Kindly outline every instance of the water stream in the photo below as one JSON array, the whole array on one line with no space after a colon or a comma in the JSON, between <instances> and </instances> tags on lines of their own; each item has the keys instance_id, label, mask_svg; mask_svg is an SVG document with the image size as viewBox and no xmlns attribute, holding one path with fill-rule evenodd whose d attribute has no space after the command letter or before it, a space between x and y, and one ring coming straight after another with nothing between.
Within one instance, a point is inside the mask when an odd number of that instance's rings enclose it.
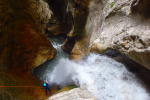
<instances>
[{"instance_id":1,"label":"water stream","mask_svg":"<svg viewBox=\"0 0 150 100\"><path fill-rule=\"evenodd\" d=\"M58 53L56 58L52 61L48 63L47 62L47 67L44 72L40 77L42 80L46 79L48 80L50 84L56 84L62 86L62 87L66 85L74 83L75 84L81 88L87 89L89 91L95 96L97 100L150 100L150 96L149 94L144 87L143 87L141 82L135 75L128 71L124 65L106 56L98 54L90 54L86 57L83 59L79 61L72 61L68 59L66 54L60 49L61 43L55 40L53 42L54 47L57 49Z\"/></svg>"}]
</instances>

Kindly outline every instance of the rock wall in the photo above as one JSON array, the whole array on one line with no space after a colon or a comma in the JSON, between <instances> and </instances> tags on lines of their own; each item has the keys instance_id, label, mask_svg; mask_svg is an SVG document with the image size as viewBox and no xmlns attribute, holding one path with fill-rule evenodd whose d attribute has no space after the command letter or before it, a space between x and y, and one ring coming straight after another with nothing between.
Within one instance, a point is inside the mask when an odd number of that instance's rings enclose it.
<instances>
[{"instance_id":1,"label":"rock wall","mask_svg":"<svg viewBox=\"0 0 150 100\"><path fill-rule=\"evenodd\" d=\"M62 48L69 53L70 53L70 58L74 59L78 59L85 55L88 51L88 45L87 41L85 44L85 41L89 38L86 34L86 32L85 27L89 11L88 12L88 8L90 0L81 0L83 1L77 0L49 0L49 3L53 11L54 15L58 21L58 22L60 25L57 24L56 27L54 24L53 27L49 27L48 30L51 34L56 35L64 34L67 35L67 38ZM58 7L59 5L59 9ZM86 53L83 53L84 52Z\"/></svg>"},{"instance_id":2,"label":"rock wall","mask_svg":"<svg viewBox=\"0 0 150 100\"><path fill-rule=\"evenodd\" d=\"M32 72L33 68L34 68L48 60L52 59L55 55L56 51L55 50L44 34L43 35L45 28L46 24L50 18L51 16L51 11L50 11L47 3L42 0L0 0L0 86L4 86L3 88L0 88L0 100L43 100L46 96L44 90L40 87L40 82L35 79L32 74ZM6 86L15 86L11 87L4 87ZM15 87L16 86L18 86L20 87Z\"/></svg>"},{"instance_id":3,"label":"rock wall","mask_svg":"<svg viewBox=\"0 0 150 100\"><path fill-rule=\"evenodd\" d=\"M96 52L101 53L105 51L109 48L112 48L117 50L124 54L125 54L130 58L149 69L150 67L150 58L149 60L150 52L150 30L149 32L150 26L150 16L149 12L150 8L150 1L148 0L88 0L84 1L74 0L71 3L71 8L69 9L72 15L74 24L73 25L71 30L68 34L69 38L74 37L76 37L76 39L73 38L72 41L75 41L73 45L74 45L72 49L70 49L70 57L74 59L79 58L80 58L85 55L90 51L88 49L89 47L91 52ZM72 40L68 38L69 42ZM66 47L67 49L67 45L65 45ZM64 45L63 48L65 48Z\"/></svg>"},{"instance_id":4,"label":"rock wall","mask_svg":"<svg viewBox=\"0 0 150 100\"><path fill-rule=\"evenodd\" d=\"M51 17L52 12L51 11L49 8L48 4L42 0L20 0L22 1L18 0L0 0L0 27L5 26L11 22L18 19L22 19L24 18L28 19L32 19L32 23L33 22L36 24L40 31L43 31L44 28L46 23L48 23L48 22ZM1 29L3 29L2 27Z\"/></svg>"},{"instance_id":5,"label":"rock wall","mask_svg":"<svg viewBox=\"0 0 150 100\"><path fill-rule=\"evenodd\" d=\"M90 39L90 47L92 52L96 52L100 53L104 52L108 48L112 48L117 50L125 54L132 59L140 64L141 64L147 68L150 69L150 32L150 18L149 14L150 6L150 2L147 0L92 0L89 7L89 13L87 22L86 26L87 34L91 36Z\"/></svg>"}]
</instances>

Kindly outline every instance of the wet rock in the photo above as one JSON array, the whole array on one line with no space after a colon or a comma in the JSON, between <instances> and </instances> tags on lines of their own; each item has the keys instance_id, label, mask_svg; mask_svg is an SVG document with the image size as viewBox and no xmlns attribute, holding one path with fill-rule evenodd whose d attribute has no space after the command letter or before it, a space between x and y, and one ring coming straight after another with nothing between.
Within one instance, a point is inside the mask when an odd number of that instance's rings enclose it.
<instances>
[{"instance_id":1,"label":"wet rock","mask_svg":"<svg viewBox=\"0 0 150 100\"><path fill-rule=\"evenodd\" d=\"M39 82L33 77L32 72L33 68L37 67L38 66L48 60L52 59L55 55L56 51L55 50L50 43L43 34L36 30L34 24L29 21L26 20L22 21L19 20L14 23L4 32L5 36L9 37L10 38L1 37L1 40L3 40L0 44L5 43L6 40L6 45L1 46L1 53L0 58L1 64L0 69L7 74L8 72L10 76L11 75L16 82L15 84L7 84L10 85L18 85L18 84L22 86L33 86L33 88L22 88L18 89L14 88L14 90L16 93L20 91L24 91L23 92L18 94L19 95L14 97L16 97L16 99L26 100L26 96L32 97L32 100L37 100L38 96L40 97L43 95L41 95L42 94L45 95L43 90L40 88L40 84L38 84ZM36 87L35 83L38 83L37 88L34 88L35 85ZM13 94L10 90L9 93L9 94ZM41 92L41 94L40 94L39 93Z\"/></svg>"},{"instance_id":2,"label":"wet rock","mask_svg":"<svg viewBox=\"0 0 150 100\"><path fill-rule=\"evenodd\" d=\"M88 15L88 8L90 0L81 0L83 1L77 0L50 0L49 3L53 11L55 16L59 22L59 23L64 25L66 30L66 33L68 38L65 42L63 47L62 47L64 51L66 51L70 53L70 58L74 59L78 59L87 54L87 50L89 41L89 37L85 42L85 37L87 38L86 31L85 32L85 27ZM54 31L54 33L61 33L65 31L59 32L57 32L61 29L56 30L58 31ZM51 31L55 30L56 27L50 29ZM69 43L70 41L74 43ZM59 7L59 8L57 7L58 5ZM73 39L73 40L70 39L74 38ZM83 36L84 38L82 38ZM70 44L70 48L69 46ZM72 47L73 46L75 47Z\"/></svg>"},{"instance_id":3,"label":"wet rock","mask_svg":"<svg viewBox=\"0 0 150 100\"><path fill-rule=\"evenodd\" d=\"M44 34L45 27L51 15L51 11L49 10L48 6L44 1L40 0L7 0L1 0L0 3L0 73L1 79L0 77L0 82L2 86L13 86L15 87L10 87L0 88L0 99L3 100L8 100L6 99L15 100L40 100L46 98L46 96L44 90L40 87L40 82L36 80L32 73L33 68L34 68L38 66L46 61L51 59L55 56L56 52L55 50Z\"/></svg>"},{"instance_id":4,"label":"wet rock","mask_svg":"<svg viewBox=\"0 0 150 100\"><path fill-rule=\"evenodd\" d=\"M1 20L1 38L0 36L1 45L0 43L1 51L2 52L0 57L3 59L5 56L9 56L10 62L12 61L12 66L17 66L23 64L27 64L23 66L33 66L30 68L37 66L47 60L53 58L55 54L55 50L47 39L44 34L42 34L43 27L37 26L37 24L38 24L42 25L43 23L47 24L46 23L51 15L49 15L50 11L47 11L48 8L45 2L40 0L41 1L34 2L33 0L29 0L24 3L22 2L24 1L17 1L12 3L10 7L9 3L11 2L1 1L4 5L1 5L0 7L4 9L6 9L5 7L13 11L10 14L10 16L7 12L3 12L6 10L0 11L3 13L0 20ZM40 6L42 8L37 9L34 7L38 7ZM5 19L5 16L8 16L8 19ZM27 14L32 16L28 16L27 18ZM16 61L16 60L21 60L17 62ZM46 11L48 12L46 14L45 10ZM38 63L35 61L38 60ZM9 22L10 20L11 22L11 23ZM40 11L43 10L45 11ZM13 18L14 15L14 20ZM38 18L40 19L35 19ZM12 13L12 17L11 15ZM39 22L40 20L40 24Z\"/></svg>"},{"instance_id":5,"label":"wet rock","mask_svg":"<svg viewBox=\"0 0 150 100\"><path fill-rule=\"evenodd\" d=\"M51 20L50 20L48 28L48 32L53 35L68 34L69 31L71 30L73 22L72 21L72 16L70 10L70 0L49 0L47 1L50 6L51 10L52 8L53 14L53 21ZM54 23L54 21L54 19L56 21Z\"/></svg>"},{"instance_id":6,"label":"wet rock","mask_svg":"<svg viewBox=\"0 0 150 100\"><path fill-rule=\"evenodd\" d=\"M148 13L149 7L149 1L147 0L128 0L124 1L120 0L114 1L116 0L103 0L99 3L98 0L93 0L90 4L89 9L89 13L87 22L86 26L86 30L87 34L91 34L90 42L90 46L93 51L93 47L96 48L94 51L105 51L105 48L112 48L117 50L125 54L130 58L137 62L137 63L141 64L147 68L150 69L150 61L149 57L150 51L150 37L149 32L150 26L149 22L150 22ZM100 46L103 45L102 47Z\"/></svg>"},{"instance_id":7,"label":"wet rock","mask_svg":"<svg viewBox=\"0 0 150 100\"><path fill-rule=\"evenodd\" d=\"M88 44L89 42L88 43L89 38L87 37L85 37L78 39L75 37L69 38L71 37L67 38L62 47L62 49L66 52L70 54L69 58L73 60L79 60L87 54L89 53L88 45L90 44Z\"/></svg>"},{"instance_id":8,"label":"wet rock","mask_svg":"<svg viewBox=\"0 0 150 100\"><path fill-rule=\"evenodd\" d=\"M97 52L100 53L104 51L108 48L112 48L117 50L125 54L133 60L149 69L150 63L149 55L150 49L150 37L149 32L150 26L149 21L150 23L150 19L148 11L150 10L150 6L149 8L150 2L147 0L126 0L124 1L120 0L114 1L116 0L90 0L92 1L86 0L87 1L72 0L74 1L67 3L71 5L69 6L69 10L73 18L73 22L72 28L68 34L69 37L80 37L80 39L76 40L73 51L71 51L73 56L74 55L79 55L84 53L85 52L80 52L85 46L90 47L91 51ZM82 36L84 37L89 35L89 39L83 44L87 44L82 47L83 43L83 42L80 44L79 42ZM77 58L79 57L74 57Z\"/></svg>"},{"instance_id":9,"label":"wet rock","mask_svg":"<svg viewBox=\"0 0 150 100\"><path fill-rule=\"evenodd\" d=\"M98 41L93 41L95 42L91 45L90 50L90 52L100 53L104 53L107 49L107 47L102 44L98 43Z\"/></svg>"},{"instance_id":10,"label":"wet rock","mask_svg":"<svg viewBox=\"0 0 150 100\"><path fill-rule=\"evenodd\" d=\"M70 55L70 59L75 60L79 60L83 57L87 55L89 52L88 46L89 44L89 40L88 42L89 38L85 36L86 37L81 38L77 40L76 41L74 47L73 47L71 52Z\"/></svg>"},{"instance_id":11,"label":"wet rock","mask_svg":"<svg viewBox=\"0 0 150 100\"><path fill-rule=\"evenodd\" d=\"M55 26L55 24L47 27L47 31L48 35L52 35L56 36L61 35L66 35L68 32L67 27L63 26L65 25L56 24Z\"/></svg>"},{"instance_id":12,"label":"wet rock","mask_svg":"<svg viewBox=\"0 0 150 100\"><path fill-rule=\"evenodd\" d=\"M75 88L77 89L73 89L69 91L63 92L61 92L49 98L48 100L96 100L95 97L92 96L91 93L86 90L81 90L83 89Z\"/></svg>"},{"instance_id":13,"label":"wet rock","mask_svg":"<svg viewBox=\"0 0 150 100\"><path fill-rule=\"evenodd\" d=\"M75 38L67 38L64 42L64 43L61 48L66 52L70 54L75 44L76 40Z\"/></svg>"},{"instance_id":14,"label":"wet rock","mask_svg":"<svg viewBox=\"0 0 150 100\"><path fill-rule=\"evenodd\" d=\"M146 77L150 74L150 70L149 70L143 66L137 63L131 59L124 55L119 53L119 52L116 51L111 49L108 49L104 54L119 62L120 62L125 65L127 69L136 75L139 80L144 84L141 84L145 87L148 92L150 91L150 84L149 86L150 82L150 78L148 77Z\"/></svg>"}]
</instances>

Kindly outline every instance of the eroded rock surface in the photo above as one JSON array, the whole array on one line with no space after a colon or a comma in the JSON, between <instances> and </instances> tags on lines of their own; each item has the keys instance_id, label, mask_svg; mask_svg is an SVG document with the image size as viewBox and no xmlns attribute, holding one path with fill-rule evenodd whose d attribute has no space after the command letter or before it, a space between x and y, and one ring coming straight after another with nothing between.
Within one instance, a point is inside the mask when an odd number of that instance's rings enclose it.
<instances>
[{"instance_id":1,"label":"eroded rock surface","mask_svg":"<svg viewBox=\"0 0 150 100\"><path fill-rule=\"evenodd\" d=\"M4 87L0 89L0 100L43 100L46 96L44 91L40 86L40 82L35 79L32 74L32 72L33 68L34 68L48 60L52 59L55 55L56 51L55 50L44 34L43 35L45 28L46 24L50 18L51 16L51 12L48 7L47 3L42 0L1 0L0 3L0 77L1 75L0 81L0 85ZM13 87L5 87L6 86L15 86Z\"/></svg>"},{"instance_id":2,"label":"eroded rock surface","mask_svg":"<svg viewBox=\"0 0 150 100\"><path fill-rule=\"evenodd\" d=\"M81 90L83 89L75 88L77 89L73 89L69 91L59 93L49 98L48 100L96 100L95 97L92 96L91 93L86 90Z\"/></svg>"},{"instance_id":3,"label":"eroded rock surface","mask_svg":"<svg viewBox=\"0 0 150 100\"><path fill-rule=\"evenodd\" d=\"M150 8L150 1L148 0L88 0L84 1L74 0L70 3L69 10L72 15L74 24L73 22L72 28L68 34L68 37L77 37L76 42L75 40L74 46L71 50L71 57L75 56L77 56L73 58L79 58L80 55L81 57L87 53L88 53L88 47L90 47L91 52L96 52L101 53L107 50L107 48L112 48L117 50L125 54L130 58L149 69L150 67L150 57L149 59L150 53L150 23L150 16L149 12ZM80 41L84 39L83 37L87 37L87 40L83 42ZM87 49L82 49L85 48Z\"/></svg>"},{"instance_id":4,"label":"eroded rock surface","mask_svg":"<svg viewBox=\"0 0 150 100\"><path fill-rule=\"evenodd\" d=\"M150 69L150 30L150 19L148 10L150 10L150 2L147 0L100 0L93 0L90 5L89 8L89 14L86 26L87 34L91 35L90 42L91 51L99 52L103 52L104 51L108 48L113 48L125 54L132 59L142 65Z\"/></svg>"}]
</instances>

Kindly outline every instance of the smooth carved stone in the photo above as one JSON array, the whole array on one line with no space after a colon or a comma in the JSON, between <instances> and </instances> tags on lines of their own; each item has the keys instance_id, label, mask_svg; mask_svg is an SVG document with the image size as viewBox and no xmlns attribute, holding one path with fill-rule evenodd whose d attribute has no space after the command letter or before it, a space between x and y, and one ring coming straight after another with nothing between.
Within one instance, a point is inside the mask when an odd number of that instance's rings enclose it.
<instances>
[{"instance_id":1,"label":"smooth carved stone","mask_svg":"<svg viewBox=\"0 0 150 100\"><path fill-rule=\"evenodd\" d=\"M83 90L79 88L75 88L77 89L73 89L69 91L63 92L57 93L59 94L54 95L47 100L96 100L95 97L92 96L91 93L86 90Z\"/></svg>"}]
</instances>

